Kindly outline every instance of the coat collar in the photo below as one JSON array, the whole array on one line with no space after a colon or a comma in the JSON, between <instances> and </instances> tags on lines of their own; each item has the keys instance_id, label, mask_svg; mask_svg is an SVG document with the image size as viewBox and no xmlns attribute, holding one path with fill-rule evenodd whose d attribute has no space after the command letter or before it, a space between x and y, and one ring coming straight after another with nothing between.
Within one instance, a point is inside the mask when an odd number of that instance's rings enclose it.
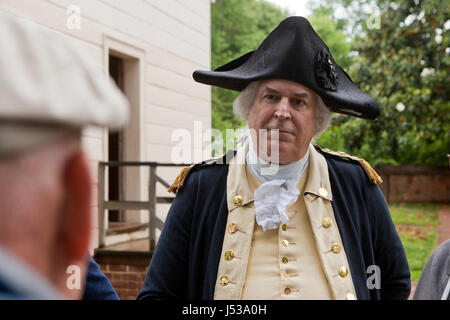
<instances>
[{"instance_id":1,"label":"coat collar","mask_svg":"<svg viewBox=\"0 0 450 320\"><path fill-rule=\"evenodd\" d=\"M229 211L230 211L241 205L245 205L254 201L254 194L251 189L248 183L248 179L242 177L246 177L246 155L248 151L249 146L248 139L243 146L238 147L237 152L235 156L231 161L229 165L229 174L227 178L227 190L230 190L227 193L227 203ZM242 197L242 204L236 201L236 197ZM232 178L230 174L234 176Z\"/></svg>"},{"instance_id":2,"label":"coat collar","mask_svg":"<svg viewBox=\"0 0 450 320\"><path fill-rule=\"evenodd\" d=\"M310 144L309 147L310 154L309 159L309 176L305 186L305 194L312 194L320 197L324 199L332 201L332 195L331 186L329 178L328 166L325 158L316 150L312 144Z\"/></svg>"}]
</instances>

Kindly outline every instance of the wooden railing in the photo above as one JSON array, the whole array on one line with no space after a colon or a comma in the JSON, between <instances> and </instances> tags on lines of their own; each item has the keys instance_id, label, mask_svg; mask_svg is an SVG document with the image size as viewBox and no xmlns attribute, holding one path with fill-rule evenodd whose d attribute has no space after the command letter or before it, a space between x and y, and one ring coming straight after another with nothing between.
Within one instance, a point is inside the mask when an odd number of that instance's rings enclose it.
<instances>
[{"instance_id":1,"label":"wooden railing","mask_svg":"<svg viewBox=\"0 0 450 320\"><path fill-rule=\"evenodd\" d=\"M166 181L156 174L157 167L173 167L188 166L188 164L175 164L167 163L145 162L99 162L98 171L98 183L99 241L99 248L105 247L105 240L107 232L106 210L147 210L149 213L149 220L148 224L149 234L149 245L150 251L154 250L156 242L155 235L156 228L162 229L164 222L156 217L156 204L171 204L174 198L172 197L156 197L156 183L159 183L168 189L170 185ZM105 200L105 179L106 167L149 167L148 196L148 201Z\"/></svg>"}]
</instances>

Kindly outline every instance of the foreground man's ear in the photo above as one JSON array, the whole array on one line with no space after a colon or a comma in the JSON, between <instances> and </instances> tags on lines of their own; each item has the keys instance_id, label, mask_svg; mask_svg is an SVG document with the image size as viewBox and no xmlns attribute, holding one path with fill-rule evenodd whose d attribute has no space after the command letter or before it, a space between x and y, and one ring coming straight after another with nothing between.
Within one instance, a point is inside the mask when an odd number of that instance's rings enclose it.
<instances>
[{"instance_id":1,"label":"foreground man's ear","mask_svg":"<svg viewBox=\"0 0 450 320\"><path fill-rule=\"evenodd\" d=\"M89 248L91 227L92 187L92 183L88 161L84 152L80 149L73 154L68 160L64 172L64 180L66 194L63 207L63 212L60 213L62 218L60 227L62 232L63 246L66 256L64 260L66 267L75 266L75 270L81 270L80 278L81 288L78 289L65 285L67 295L71 298L80 298L84 289L84 285L87 269L87 256ZM69 278L72 274L68 273L65 278Z\"/></svg>"}]
</instances>

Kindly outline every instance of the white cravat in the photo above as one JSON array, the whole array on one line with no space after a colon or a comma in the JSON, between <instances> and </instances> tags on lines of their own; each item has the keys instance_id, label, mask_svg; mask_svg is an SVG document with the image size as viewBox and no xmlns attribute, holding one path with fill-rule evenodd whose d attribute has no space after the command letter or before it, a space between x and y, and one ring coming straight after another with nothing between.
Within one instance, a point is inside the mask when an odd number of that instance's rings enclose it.
<instances>
[{"instance_id":1,"label":"white cravat","mask_svg":"<svg viewBox=\"0 0 450 320\"><path fill-rule=\"evenodd\" d=\"M254 191L254 203L257 223L262 227L264 231L278 228L281 223L287 224L290 220L286 214L285 209L288 204L296 201L299 195L297 184L308 165L309 151L299 160L285 165L270 164L258 156L251 139L249 136L249 150L246 156L246 161L250 170L263 184Z\"/></svg>"}]
</instances>

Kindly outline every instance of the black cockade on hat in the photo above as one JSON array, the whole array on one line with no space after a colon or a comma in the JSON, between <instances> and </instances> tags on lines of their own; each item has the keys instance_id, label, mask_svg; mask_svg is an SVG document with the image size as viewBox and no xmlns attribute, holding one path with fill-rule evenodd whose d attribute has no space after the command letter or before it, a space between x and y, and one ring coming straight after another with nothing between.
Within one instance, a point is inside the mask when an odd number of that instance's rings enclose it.
<instances>
[{"instance_id":1,"label":"black cockade on hat","mask_svg":"<svg viewBox=\"0 0 450 320\"><path fill-rule=\"evenodd\" d=\"M323 48L318 52L316 60L315 73L318 82L321 87L328 90L336 91L339 81L338 75L336 70L336 66L330 53L327 49Z\"/></svg>"}]
</instances>

